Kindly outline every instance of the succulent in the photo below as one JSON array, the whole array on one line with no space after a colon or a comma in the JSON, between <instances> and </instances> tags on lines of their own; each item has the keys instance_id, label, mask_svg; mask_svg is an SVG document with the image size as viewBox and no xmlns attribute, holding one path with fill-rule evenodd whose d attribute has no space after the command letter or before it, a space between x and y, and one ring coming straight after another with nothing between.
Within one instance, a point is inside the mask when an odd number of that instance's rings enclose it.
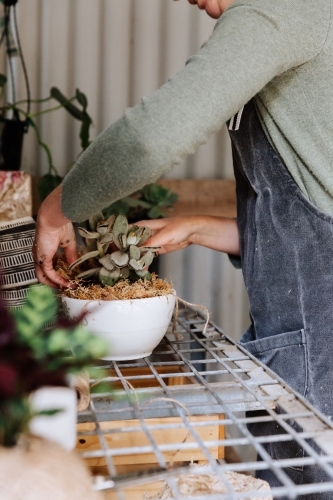
<instances>
[{"instance_id":1,"label":"succulent","mask_svg":"<svg viewBox=\"0 0 333 500\"><path fill-rule=\"evenodd\" d=\"M126 217L122 214L112 215L105 220L103 218L103 214L100 213L89 219L90 231L82 227L78 228L79 234L86 240L87 246L87 252L68 267L72 269L81 264L89 259L95 259L97 266L82 272L76 277L84 279L98 276L100 282L104 285L112 286L118 281L122 279L127 279L131 281L135 281L141 278L150 280L151 276L147 269L157 254L159 247L148 247L142 246L148 239L151 235L151 229L147 227L140 227L134 224L129 225ZM107 252L112 243L113 251Z\"/></svg>"}]
</instances>

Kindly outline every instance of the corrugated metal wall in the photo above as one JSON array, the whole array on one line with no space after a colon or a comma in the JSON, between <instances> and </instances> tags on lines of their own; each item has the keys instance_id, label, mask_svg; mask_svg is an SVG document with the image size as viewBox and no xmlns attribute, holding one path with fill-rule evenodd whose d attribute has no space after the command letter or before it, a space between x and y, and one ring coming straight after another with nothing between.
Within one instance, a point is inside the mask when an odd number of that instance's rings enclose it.
<instances>
[{"instance_id":1,"label":"corrugated metal wall","mask_svg":"<svg viewBox=\"0 0 333 500\"><path fill-rule=\"evenodd\" d=\"M77 86L86 94L89 101L88 111L94 120L93 139L97 136L103 129L122 115L124 109L137 103L142 96L147 96L183 67L188 57L197 51L213 30L215 21L184 0L177 2L168 0L19 0L17 7L20 35L29 74L32 98L46 97L51 86L57 86L68 96L73 95ZM191 302L204 303L213 314L215 320L234 336L239 336L247 321L247 304L240 272L233 269L226 256L203 248L190 248L183 252L165 257L162 263L163 275L171 277L180 296ZM231 154L226 130L222 130L168 176L176 178L232 178ZM78 125L63 109L39 118L43 139L50 146L56 167L62 175L79 152ZM26 138L24 150L23 165L25 170L33 174L45 173L48 169L45 154L38 146L32 129ZM19 82L19 97L24 98L21 72L18 67Z\"/></svg>"}]
</instances>

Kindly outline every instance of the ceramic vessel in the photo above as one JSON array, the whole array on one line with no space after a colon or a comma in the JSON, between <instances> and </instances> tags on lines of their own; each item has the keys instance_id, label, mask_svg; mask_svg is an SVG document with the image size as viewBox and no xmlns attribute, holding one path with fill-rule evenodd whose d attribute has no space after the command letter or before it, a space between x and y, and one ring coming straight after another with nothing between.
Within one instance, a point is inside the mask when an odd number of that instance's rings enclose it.
<instances>
[{"instance_id":1,"label":"ceramic vessel","mask_svg":"<svg viewBox=\"0 0 333 500\"><path fill-rule=\"evenodd\" d=\"M67 450L73 450L76 444L77 407L77 396L74 388L66 387L43 387L32 393L30 399L33 409L38 412L48 410L58 409L62 411L51 416L37 416L32 419L29 426L30 432L35 435L52 441L57 443Z\"/></svg>"},{"instance_id":2,"label":"ceramic vessel","mask_svg":"<svg viewBox=\"0 0 333 500\"><path fill-rule=\"evenodd\" d=\"M110 301L94 300L82 300L65 297L62 298L64 310L67 317L71 319L77 319L83 312L85 315L83 323L91 332L99 335L106 340L109 346L109 353L102 359L109 360L132 360L149 356L162 339L170 323L175 304L175 294L163 296L129 300L114 300Z\"/></svg>"}]
</instances>

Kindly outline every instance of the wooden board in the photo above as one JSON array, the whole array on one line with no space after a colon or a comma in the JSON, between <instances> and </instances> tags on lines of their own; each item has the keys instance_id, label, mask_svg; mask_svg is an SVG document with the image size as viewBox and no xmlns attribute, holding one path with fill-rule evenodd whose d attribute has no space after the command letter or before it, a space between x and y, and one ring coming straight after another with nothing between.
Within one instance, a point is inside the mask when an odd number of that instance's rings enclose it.
<instances>
[{"instance_id":1,"label":"wooden board","mask_svg":"<svg viewBox=\"0 0 333 500\"><path fill-rule=\"evenodd\" d=\"M165 451L163 455L167 463L201 461L207 458L199 448L192 436L182 424L182 420L178 417L145 419L146 425L181 424L173 429L152 429L151 434L158 445L177 443L193 443L193 449ZM111 431L105 433L105 438L109 448L115 450L127 448L150 446L148 438L142 430L139 420L100 422L101 429ZM218 415L211 415L207 416L192 416L187 418L192 424L209 421L209 425L202 427L194 427L197 433L203 441L216 441L224 438L224 426L219 424L222 417ZM141 452L137 454L131 453L112 457L115 465L159 464L154 452ZM80 435L77 441L76 451L83 452L97 450L101 448L98 436L94 435ZM105 458L89 458L84 460L89 467L100 467L105 466ZM224 458L224 447L212 446L209 451L214 458ZM95 430L95 423L83 423L78 425L78 433ZM129 430L137 426L138 430Z\"/></svg>"},{"instance_id":2,"label":"wooden board","mask_svg":"<svg viewBox=\"0 0 333 500\"><path fill-rule=\"evenodd\" d=\"M160 179L158 183L178 194L179 198L173 209L168 212L167 215L194 214L202 214L232 217L236 217L236 205L235 184L235 180L209 179ZM33 214L36 215L40 205L40 201L37 188L39 177L33 175L32 180L33 208Z\"/></svg>"},{"instance_id":3,"label":"wooden board","mask_svg":"<svg viewBox=\"0 0 333 500\"><path fill-rule=\"evenodd\" d=\"M180 215L189 215L200 214L231 217L236 217L236 203L235 180L210 179L161 179L158 183L178 194L178 200L172 209L168 211L167 216Z\"/></svg>"},{"instance_id":4,"label":"wooden board","mask_svg":"<svg viewBox=\"0 0 333 500\"><path fill-rule=\"evenodd\" d=\"M138 367L129 368L121 368L122 377L129 378L128 382L135 388L157 387L161 386L158 381L148 366ZM169 386L182 385L186 385L195 383L194 377L189 378L182 375L182 366L172 366L155 366L156 371L161 375L166 375L170 374L171 375L163 378L164 383ZM112 382L113 389L123 389L121 381ZM106 370L106 376L111 377L117 377L115 370ZM170 376L173 374L176 374L180 376Z\"/></svg>"}]
</instances>

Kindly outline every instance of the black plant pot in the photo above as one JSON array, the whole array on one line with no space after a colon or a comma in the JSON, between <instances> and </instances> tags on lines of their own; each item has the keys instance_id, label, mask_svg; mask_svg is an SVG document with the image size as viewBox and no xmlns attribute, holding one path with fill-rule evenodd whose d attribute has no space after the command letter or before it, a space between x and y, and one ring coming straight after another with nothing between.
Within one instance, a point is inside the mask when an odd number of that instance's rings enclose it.
<instances>
[{"instance_id":1,"label":"black plant pot","mask_svg":"<svg viewBox=\"0 0 333 500\"><path fill-rule=\"evenodd\" d=\"M0 118L0 170L11 171L16 171L20 169L23 143L23 136L27 129L27 122L14 119L8 119Z\"/></svg>"}]
</instances>

